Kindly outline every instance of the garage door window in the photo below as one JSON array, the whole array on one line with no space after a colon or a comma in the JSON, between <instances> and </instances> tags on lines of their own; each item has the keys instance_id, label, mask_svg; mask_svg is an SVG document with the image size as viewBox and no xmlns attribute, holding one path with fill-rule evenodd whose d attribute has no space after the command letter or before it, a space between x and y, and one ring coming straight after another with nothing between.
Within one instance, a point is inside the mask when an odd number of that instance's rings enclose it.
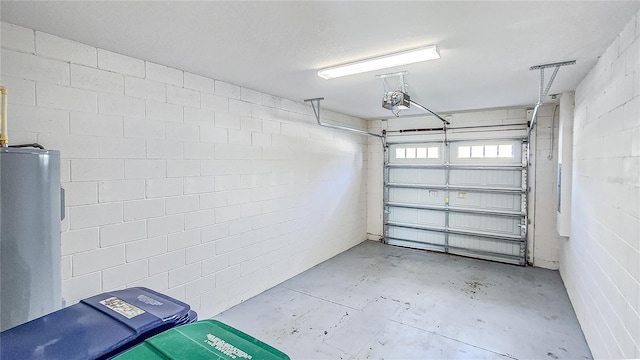
<instances>
[{"instance_id":1,"label":"garage door window","mask_svg":"<svg viewBox=\"0 0 640 360\"><path fill-rule=\"evenodd\" d=\"M489 144L485 145L458 146L457 158L461 159L478 158L514 158L514 153L513 144Z\"/></svg>"},{"instance_id":2,"label":"garage door window","mask_svg":"<svg viewBox=\"0 0 640 360\"><path fill-rule=\"evenodd\" d=\"M439 147L436 146L432 147L399 147L395 149L395 159L439 159L440 155Z\"/></svg>"}]
</instances>

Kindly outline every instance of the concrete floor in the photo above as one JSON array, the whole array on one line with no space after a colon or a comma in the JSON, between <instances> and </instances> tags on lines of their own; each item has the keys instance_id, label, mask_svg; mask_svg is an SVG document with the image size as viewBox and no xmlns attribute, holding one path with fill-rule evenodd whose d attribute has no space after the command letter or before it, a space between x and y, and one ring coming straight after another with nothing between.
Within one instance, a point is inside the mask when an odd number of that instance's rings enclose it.
<instances>
[{"instance_id":1,"label":"concrete floor","mask_svg":"<svg viewBox=\"0 0 640 360\"><path fill-rule=\"evenodd\" d=\"M442 358L505 359L590 359L591 355L558 272L535 268L528 268L389 246L371 241L365 242L277 286L214 317L285 352L293 359L415 359Z\"/></svg>"}]
</instances>

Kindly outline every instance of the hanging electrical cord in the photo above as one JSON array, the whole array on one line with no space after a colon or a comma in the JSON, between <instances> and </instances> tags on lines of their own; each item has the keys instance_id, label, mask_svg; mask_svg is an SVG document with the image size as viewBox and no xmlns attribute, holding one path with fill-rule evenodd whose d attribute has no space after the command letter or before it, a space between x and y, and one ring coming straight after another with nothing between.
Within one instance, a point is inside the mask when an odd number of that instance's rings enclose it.
<instances>
[{"instance_id":1,"label":"hanging electrical cord","mask_svg":"<svg viewBox=\"0 0 640 360\"><path fill-rule=\"evenodd\" d=\"M558 107L557 103L554 108L552 119L551 128L551 149L549 154L547 157L548 161L549 160L553 159L554 143L555 129L555 120L556 112L558 108Z\"/></svg>"}]
</instances>

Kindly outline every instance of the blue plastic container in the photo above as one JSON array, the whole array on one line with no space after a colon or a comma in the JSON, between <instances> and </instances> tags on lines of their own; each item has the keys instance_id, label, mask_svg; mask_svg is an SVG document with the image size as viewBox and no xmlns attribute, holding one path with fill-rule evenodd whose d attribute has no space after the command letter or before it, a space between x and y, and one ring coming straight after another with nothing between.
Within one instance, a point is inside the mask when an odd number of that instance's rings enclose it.
<instances>
[{"instance_id":1,"label":"blue plastic container","mask_svg":"<svg viewBox=\"0 0 640 360\"><path fill-rule=\"evenodd\" d=\"M191 310L189 305L167 296L146 288L137 287L101 294L82 300L78 303L0 333L0 360L61 359L67 360L108 359L126 350L150 337L173 327L197 321L197 314Z\"/></svg>"}]
</instances>

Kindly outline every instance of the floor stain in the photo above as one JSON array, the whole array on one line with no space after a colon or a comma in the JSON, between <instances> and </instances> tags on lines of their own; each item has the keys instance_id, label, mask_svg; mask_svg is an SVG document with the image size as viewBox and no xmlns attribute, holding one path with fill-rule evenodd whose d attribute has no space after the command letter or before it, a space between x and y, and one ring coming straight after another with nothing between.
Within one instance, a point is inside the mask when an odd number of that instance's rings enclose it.
<instances>
[{"instance_id":1,"label":"floor stain","mask_svg":"<svg viewBox=\"0 0 640 360\"><path fill-rule=\"evenodd\" d=\"M484 284L474 280L475 281L465 281L465 286L461 290L466 293L472 298L474 298L473 295L480 291L483 286L485 286Z\"/></svg>"},{"instance_id":2,"label":"floor stain","mask_svg":"<svg viewBox=\"0 0 640 360\"><path fill-rule=\"evenodd\" d=\"M248 315L261 303L254 300L228 312L225 319L238 319L236 323L246 322L244 327L252 329L252 335L274 345L294 358L308 358L312 355L319 359L351 359L410 358L421 359L451 357L455 354L457 358L501 357L508 360L523 359L558 360L562 358L589 359L589 354L579 329L572 324L565 325L572 317L570 305L567 300L568 311L555 302L539 301L548 297L538 296L538 292L551 294L552 285L536 286L542 283L538 278L539 269L487 264L488 270L479 265L465 269L466 261L458 261L455 268L448 262L444 268L436 266L443 262L435 258L429 268L433 276L424 276L423 266L412 258L405 259L412 265L388 258L382 274L367 262L354 269L354 262L349 262L346 269L324 266L325 273L309 272L291 280L293 291L283 286L272 290L283 297L263 301L261 313L269 314L275 311L283 316L264 317L265 321L257 322L254 316ZM496 353L486 353L481 349L469 347L461 343L451 343L453 352L443 354L442 349L450 349L448 340L438 341L426 341L454 334L453 328L473 327L478 339L499 337L515 345ZM515 321L499 310L504 300L510 300L509 305L521 315L523 321ZM469 311L461 316L445 316L441 311L450 300L452 305L465 307L456 311ZM349 287L357 283L359 291L348 291L342 286L329 286L348 281ZM431 323L428 333L411 326ZM340 307L335 305L347 305L345 299L351 304L363 304L357 308ZM329 280L326 271L341 275ZM423 342L441 348L422 348ZM367 281L360 282L363 273L368 273ZM309 289L317 280L321 284L315 289ZM382 332L390 324L390 329L403 331ZM391 268L390 262L395 262L400 268ZM530 319L530 325L517 324ZM415 336L417 343L409 342L410 337ZM302 296L311 292L314 296ZM559 318L551 322L554 315ZM399 339L398 334L407 335Z\"/></svg>"},{"instance_id":3,"label":"floor stain","mask_svg":"<svg viewBox=\"0 0 640 360\"><path fill-rule=\"evenodd\" d=\"M345 317L349 315L348 312L345 312L345 315L342 316L339 322L339 323L343 321Z\"/></svg>"}]
</instances>

